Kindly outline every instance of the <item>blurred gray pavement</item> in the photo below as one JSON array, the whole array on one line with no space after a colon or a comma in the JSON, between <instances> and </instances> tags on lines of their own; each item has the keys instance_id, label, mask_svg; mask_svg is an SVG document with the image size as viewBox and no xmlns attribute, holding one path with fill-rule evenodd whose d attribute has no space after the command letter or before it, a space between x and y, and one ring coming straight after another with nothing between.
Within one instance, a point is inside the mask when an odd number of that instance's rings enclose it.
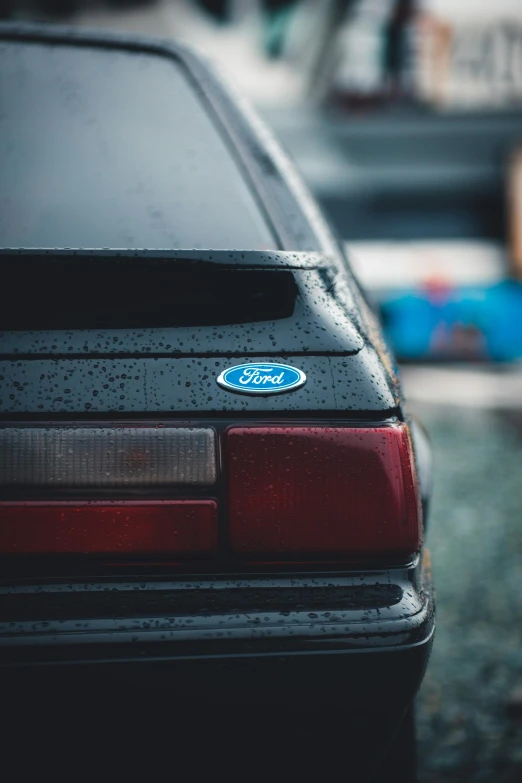
<instances>
[{"instance_id":1,"label":"blurred gray pavement","mask_svg":"<svg viewBox=\"0 0 522 783\"><path fill-rule=\"evenodd\" d=\"M494 371L459 368L405 367L404 382L412 410L422 418L432 438L435 462L435 489L427 536L437 593L438 622L433 653L417 705L420 783L513 783L522 781L522 398L519 369ZM466 388L473 401L466 401Z\"/></svg>"}]
</instances>

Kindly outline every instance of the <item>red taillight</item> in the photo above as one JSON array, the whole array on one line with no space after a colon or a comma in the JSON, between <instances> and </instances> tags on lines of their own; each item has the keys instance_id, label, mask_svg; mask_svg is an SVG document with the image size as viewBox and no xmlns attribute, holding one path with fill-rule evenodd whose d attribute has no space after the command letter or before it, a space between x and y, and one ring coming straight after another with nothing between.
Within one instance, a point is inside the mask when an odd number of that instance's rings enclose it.
<instances>
[{"instance_id":1,"label":"red taillight","mask_svg":"<svg viewBox=\"0 0 522 783\"><path fill-rule=\"evenodd\" d=\"M420 549L422 525L409 434L405 424L372 428L314 427L237 427L229 429L226 434L229 498L229 530L231 546L235 552L251 558L312 555L337 559L385 555L408 556Z\"/></svg>"},{"instance_id":2,"label":"red taillight","mask_svg":"<svg viewBox=\"0 0 522 783\"><path fill-rule=\"evenodd\" d=\"M132 501L75 503L69 502L0 502L0 554L123 554L127 553L187 555L214 554L218 548L217 503L211 500L174 501Z\"/></svg>"}]
</instances>

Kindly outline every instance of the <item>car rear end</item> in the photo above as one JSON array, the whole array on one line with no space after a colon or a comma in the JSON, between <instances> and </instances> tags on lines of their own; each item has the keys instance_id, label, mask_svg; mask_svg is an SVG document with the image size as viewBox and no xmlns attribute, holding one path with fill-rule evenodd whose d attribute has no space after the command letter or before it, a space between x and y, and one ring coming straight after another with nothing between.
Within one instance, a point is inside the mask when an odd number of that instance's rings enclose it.
<instances>
[{"instance_id":1,"label":"car rear end","mask_svg":"<svg viewBox=\"0 0 522 783\"><path fill-rule=\"evenodd\" d=\"M62 265L89 265L90 276L107 274L106 291L115 265L136 263L135 259L61 254L3 257L4 269L33 280L32 265L43 264L48 284L36 286L49 315L19 304L4 311L3 340L0 446L2 601L0 660L16 699L28 690L47 705L50 694L98 701L110 682L135 704L139 693L164 698L170 693L183 704L253 704L324 713L315 732L335 715L333 727L350 726L350 734L383 750L416 692L427 662L433 630L433 606L429 576L421 560L423 525L421 497L410 430L383 365L350 324L348 304L328 294L328 269L320 256L292 254L292 268L285 267L285 254L205 253L196 251L149 262L149 280L161 271L164 289L177 298L178 285L165 286L165 278L183 275L185 297L194 265L198 280L222 274L227 289L231 260L244 305L255 279L249 310L252 319L263 310L263 278L287 291L280 321L272 308L269 321L167 327L169 334L128 322L144 303L144 284L126 292L124 313L115 304L112 316L124 326L102 332L74 328L83 311L83 292L76 293L74 311L59 313L57 297L69 298ZM227 366L293 366L307 376L305 385L286 394L240 395L219 386L216 380ZM22 329L25 311L28 319L73 319L50 333ZM338 336L324 330L331 317L345 327ZM167 305L171 321L183 319L183 308ZM179 350L187 332L196 352ZM345 341L344 350L332 350L328 340ZM213 279L213 292L219 297L219 280Z\"/></svg>"},{"instance_id":2,"label":"car rear end","mask_svg":"<svg viewBox=\"0 0 522 783\"><path fill-rule=\"evenodd\" d=\"M6 295L0 315L0 541L2 610L0 657L3 684L13 700L61 698L72 710L79 703L98 703L117 687L119 699L131 709L138 699L175 699L183 710L209 704L263 705L276 722L282 708L313 717L305 724L316 739L327 724L342 745L349 731L353 770L359 763L368 771L391 740L423 677L434 629L431 581L422 551L428 472L422 433L405 415L395 374L377 328L340 258L316 247L285 250L269 208L253 186L254 169L247 170L228 152L219 118L195 91L174 52L143 52L138 45L82 39L77 49L66 36L42 41L39 33L8 34L3 51L6 92L17 79L4 152L7 162L0 260ZM301 381L285 393L240 393L217 381L227 370L244 365L278 378L282 367L294 368ZM41 127L27 126L27 113L42 92L47 107ZM164 108L167 90L174 88L183 112ZM200 131L202 105L220 130ZM220 178L217 190L201 185L211 165ZM72 178L52 171L65 160L77 165ZM158 146L150 145L151 124L160 127ZM183 150L171 162L169 138ZM138 246L149 250L80 249ZM92 87L103 72L104 87ZM163 250L172 244L192 250ZM51 180L56 189L38 190Z\"/></svg>"}]
</instances>

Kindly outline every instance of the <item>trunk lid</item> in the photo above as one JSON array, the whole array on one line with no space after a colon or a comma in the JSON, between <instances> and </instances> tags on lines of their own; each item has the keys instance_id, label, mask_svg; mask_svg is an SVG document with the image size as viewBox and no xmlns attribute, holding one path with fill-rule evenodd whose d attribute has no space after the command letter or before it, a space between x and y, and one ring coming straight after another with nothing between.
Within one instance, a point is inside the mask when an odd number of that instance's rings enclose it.
<instances>
[{"instance_id":1,"label":"trunk lid","mask_svg":"<svg viewBox=\"0 0 522 783\"><path fill-rule=\"evenodd\" d=\"M1 251L5 291L0 323L0 410L4 415L35 414L184 414L197 413L364 410L385 411L397 406L395 387L367 336L355 295L346 285L336 286L338 272L332 260L319 254L278 252L146 251L26 251ZM217 385L216 378L226 367L251 361L289 363L307 375L306 385L290 394L266 397L235 395Z\"/></svg>"}]
</instances>

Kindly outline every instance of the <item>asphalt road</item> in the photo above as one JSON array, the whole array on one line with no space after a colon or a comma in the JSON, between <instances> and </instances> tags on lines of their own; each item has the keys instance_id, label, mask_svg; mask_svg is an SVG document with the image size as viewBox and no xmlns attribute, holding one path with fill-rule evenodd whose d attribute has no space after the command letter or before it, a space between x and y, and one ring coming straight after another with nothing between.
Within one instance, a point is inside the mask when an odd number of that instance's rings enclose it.
<instances>
[{"instance_id":1,"label":"asphalt road","mask_svg":"<svg viewBox=\"0 0 522 783\"><path fill-rule=\"evenodd\" d=\"M452 404L449 393L443 406L413 400L412 407L423 419L432 437L436 468L436 483L428 534L438 601L438 622L433 654L421 692L417 709L420 783L514 783L522 780L522 412L504 407L500 409ZM415 389L415 369L406 373L406 388ZM451 390L452 377L450 373L444 385ZM514 399L513 408L521 407L522 399Z\"/></svg>"}]
</instances>

